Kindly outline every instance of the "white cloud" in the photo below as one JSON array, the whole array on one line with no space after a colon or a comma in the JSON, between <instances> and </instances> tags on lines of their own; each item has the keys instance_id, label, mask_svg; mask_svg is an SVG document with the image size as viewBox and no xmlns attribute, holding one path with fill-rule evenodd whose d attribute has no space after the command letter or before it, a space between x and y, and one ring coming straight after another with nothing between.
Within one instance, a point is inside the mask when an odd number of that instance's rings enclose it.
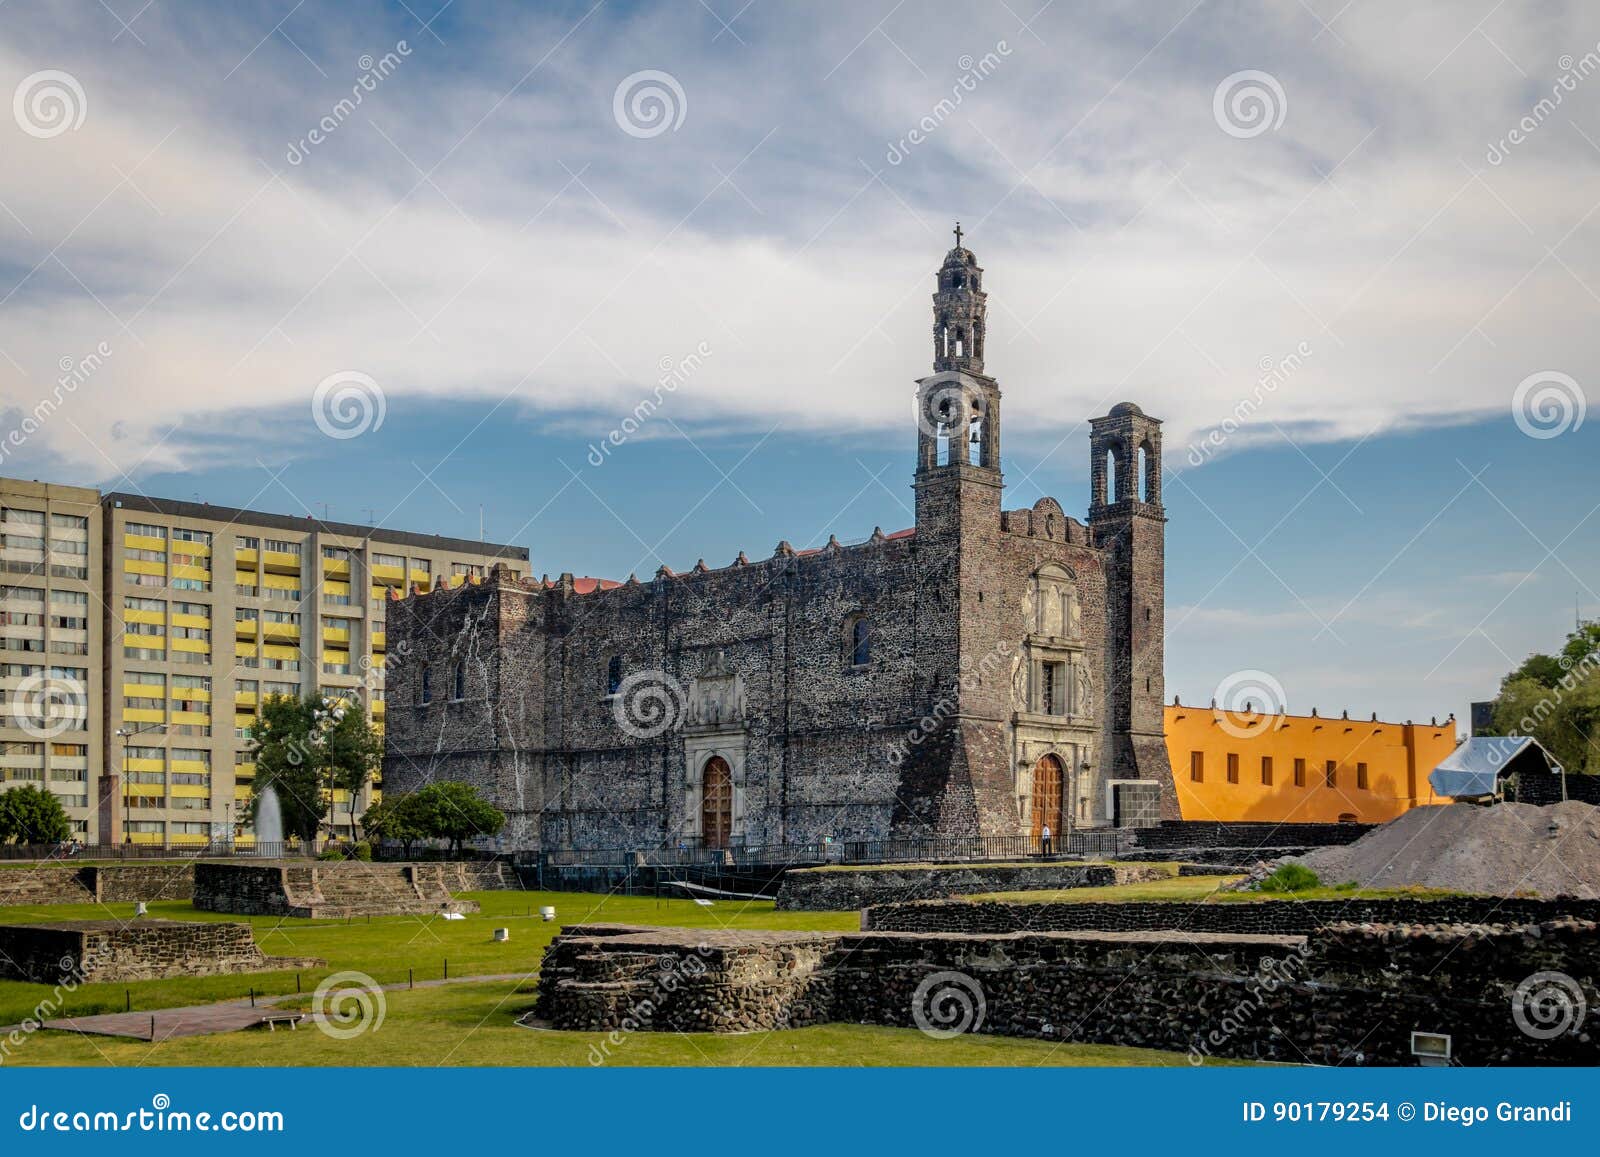
<instances>
[{"instance_id":1,"label":"white cloud","mask_svg":"<svg viewBox=\"0 0 1600 1157\"><path fill-rule=\"evenodd\" d=\"M0 411L48 393L58 362L108 342L116 353L38 438L83 471L193 465L207 450L198 432L231 412L305 406L321 378L347 368L373 375L397 413L415 396L504 400L503 415L631 408L668 359L705 344L715 353L681 394L680 416L701 423L896 429L906 424L911 382L928 364L928 297L950 217L962 214L991 290L990 366L1006 388L1008 429L1048 445L1082 418L1128 396L1166 420L1173 452L1232 412L1272 361L1307 343L1305 363L1265 401L1259 417L1319 439L1507 410L1515 383L1540 368L1582 375L1600 350L1592 320L1600 279L1591 173L1600 157L1599 75L1499 167L1482 158L1558 74L1556 59L1600 41L1600 13L1579 5L1506 4L1449 54L1471 25L1453 4L1395 13L1354 5L1324 34L1297 3L1186 12L1187 4L1100 15L1051 8L1036 26L1042 46L1004 13L908 11L869 35L876 14L820 23L795 10L753 11L735 27L747 43L663 12L589 18L514 94L505 96L567 30L549 18L506 11L437 44L413 26L294 25L329 80L272 37L226 82L222 75L273 23L259 16L199 36L155 9L139 23L147 48L8 9L22 31L0 54L4 91L39 68L66 67L84 83L91 105L82 129L41 141L3 124L7 161L0 179ZM615 82L646 66L674 72L690 101L683 130L639 141L610 121ZM1273 72L1290 101L1283 128L1248 141L1226 136L1211 119L1215 83L1244 67ZM407 34L414 55L300 167L282 154L350 86L359 51L381 52ZM882 152L951 89L962 53L982 55L1004 37L1011 54L904 164L888 166Z\"/></svg>"}]
</instances>

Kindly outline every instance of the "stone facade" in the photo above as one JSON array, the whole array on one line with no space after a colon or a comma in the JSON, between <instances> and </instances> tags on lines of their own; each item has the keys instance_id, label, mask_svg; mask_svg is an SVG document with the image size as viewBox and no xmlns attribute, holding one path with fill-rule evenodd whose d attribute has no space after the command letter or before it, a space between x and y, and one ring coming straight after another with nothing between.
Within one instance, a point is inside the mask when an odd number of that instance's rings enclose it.
<instances>
[{"instance_id":1,"label":"stone facade","mask_svg":"<svg viewBox=\"0 0 1600 1157\"><path fill-rule=\"evenodd\" d=\"M318 863L201 863L196 865L193 904L198 909L240 915L273 915L315 919L340 919L357 915L429 914L479 911L478 903L453 897L459 891L517 887L514 875L503 863L471 864L441 862L408 864L348 862Z\"/></svg>"},{"instance_id":2,"label":"stone facade","mask_svg":"<svg viewBox=\"0 0 1600 1157\"><path fill-rule=\"evenodd\" d=\"M591 926L566 929L546 950L534 1016L567 1031L763 1032L835 1021L1121 1045L1186 1052L1195 1063L1209 1056L1338 1065L1412 1065L1411 1032L1449 1034L1456 1064L1596 1064L1600 1042L1582 1027L1545 1039L1518 1030L1515 993L1529 975L1558 969L1589 992L1600 977L1600 927L1590 921L1560 919L1515 927L1337 924L1306 935L1236 935L1186 931L953 933L767 933Z\"/></svg>"},{"instance_id":3,"label":"stone facade","mask_svg":"<svg viewBox=\"0 0 1600 1157\"><path fill-rule=\"evenodd\" d=\"M1050 890L1119 885L1169 877L1172 873L1165 868L1102 864L1056 863L1048 864L986 864L847 869L827 868L801 869L785 872L776 899L777 910L845 911L880 904L999 892Z\"/></svg>"},{"instance_id":4,"label":"stone facade","mask_svg":"<svg viewBox=\"0 0 1600 1157\"><path fill-rule=\"evenodd\" d=\"M259 950L249 924L150 920L123 922L111 920L0 926L0 977L49 984L126 981L320 967L325 963L319 959L267 957Z\"/></svg>"},{"instance_id":5,"label":"stone facade","mask_svg":"<svg viewBox=\"0 0 1600 1157\"><path fill-rule=\"evenodd\" d=\"M388 611L390 653L406 656L387 673L385 790L408 791L438 778L474 783L508 814L511 846L540 849L762 846L848 840L1027 835L1043 827L1136 825L1179 816L1163 737L1164 519L1160 483L1160 423L1127 402L1092 422L1093 479L1087 523L1068 517L1055 499L1003 510L999 384L983 370L987 312L982 268L959 240L936 273L933 374L918 381L914 528L802 552L781 541L771 558L676 573L663 566L650 581L514 581L503 568L482 585L414 594Z\"/></svg>"}]
</instances>

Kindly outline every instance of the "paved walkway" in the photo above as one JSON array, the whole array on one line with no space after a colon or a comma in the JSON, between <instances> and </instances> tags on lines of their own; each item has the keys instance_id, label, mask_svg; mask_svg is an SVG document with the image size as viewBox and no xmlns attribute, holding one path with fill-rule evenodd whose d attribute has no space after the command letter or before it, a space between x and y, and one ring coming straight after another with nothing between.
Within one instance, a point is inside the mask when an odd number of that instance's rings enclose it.
<instances>
[{"instance_id":1,"label":"paved walkway","mask_svg":"<svg viewBox=\"0 0 1600 1157\"><path fill-rule=\"evenodd\" d=\"M125 1037L145 1041L163 1042L172 1038L236 1031L263 1025L269 1020L294 1015L294 1010L276 1010L275 1005L301 994L281 994L258 998L254 1006L248 1000L138 1012L128 1012L49 1020L42 1023L42 1028L86 1034ZM456 977L415 982L414 988L429 988L455 984L529 979L531 973L514 973ZM405 990L414 986L402 983L379 986L381 991ZM299 1014L303 1020L316 1021L315 1012ZM21 1026L0 1027L1 1035Z\"/></svg>"}]
</instances>

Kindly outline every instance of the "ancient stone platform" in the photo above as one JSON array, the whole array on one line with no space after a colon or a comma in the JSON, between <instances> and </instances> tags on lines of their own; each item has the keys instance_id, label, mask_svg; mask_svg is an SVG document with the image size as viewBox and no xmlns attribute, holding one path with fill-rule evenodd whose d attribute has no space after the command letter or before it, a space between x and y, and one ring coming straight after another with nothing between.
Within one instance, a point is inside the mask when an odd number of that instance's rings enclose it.
<instances>
[{"instance_id":1,"label":"ancient stone platform","mask_svg":"<svg viewBox=\"0 0 1600 1157\"><path fill-rule=\"evenodd\" d=\"M954 895L1000 892L1068 889L1134 883L1170 876L1169 870L1150 866L1043 861L1036 863L998 863L887 865L852 868L830 867L795 869L785 872L775 903L779 910L846 911L889 902L944 898Z\"/></svg>"},{"instance_id":2,"label":"ancient stone platform","mask_svg":"<svg viewBox=\"0 0 1600 1157\"><path fill-rule=\"evenodd\" d=\"M1600 974L1600 924L1563 917L1532 925L1418 925L1335 923L1300 934L1190 930L1181 926L1183 905L1168 905L1173 927L1126 930L959 932L765 933L595 925L567 927L546 950L535 1016L559 1030L711 1032L765 1031L831 1022L862 1023L1143 1047L1188 1053L1196 1063L1209 1056L1324 1064L1412 1064L1411 1032L1450 1034L1457 1064L1600 1064L1600 1041L1581 1028L1544 1039L1519 1030L1514 1000L1520 984L1535 973L1559 971L1590 992Z\"/></svg>"},{"instance_id":3,"label":"ancient stone platform","mask_svg":"<svg viewBox=\"0 0 1600 1157\"><path fill-rule=\"evenodd\" d=\"M0 926L0 977L54 985L156 979L320 967L325 962L312 958L269 957L262 953L248 924L137 919L128 921L106 920Z\"/></svg>"},{"instance_id":4,"label":"ancient stone platform","mask_svg":"<svg viewBox=\"0 0 1600 1157\"><path fill-rule=\"evenodd\" d=\"M480 911L477 902L455 898L454 892L506 886L503 879L509 870L499 863L477 864L454 863L272 862L202 862L195 866L194 906L203 910L244 915L275 915L315 919L342 919L350 916L465 913Z\"/></svg>"}]
</instances>

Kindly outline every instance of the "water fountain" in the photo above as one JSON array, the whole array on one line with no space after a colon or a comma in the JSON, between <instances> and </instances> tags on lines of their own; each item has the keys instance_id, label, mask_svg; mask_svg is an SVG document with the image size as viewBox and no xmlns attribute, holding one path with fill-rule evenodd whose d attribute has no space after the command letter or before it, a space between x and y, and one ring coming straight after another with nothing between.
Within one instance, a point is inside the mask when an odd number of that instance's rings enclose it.
<instances>
[{"instance_id":1,"label":"water fountain","mask_svg":"<svg viewBox=\"0 0 1600 1157\"><path fill-rule=\"evenodd\" d=\"M274 788L269 785L262 790L257 806L254 826L256 838L254 847L256 855L275 857L282 854L283 832L281 807Z\"/></svg>"}]
</instances>

